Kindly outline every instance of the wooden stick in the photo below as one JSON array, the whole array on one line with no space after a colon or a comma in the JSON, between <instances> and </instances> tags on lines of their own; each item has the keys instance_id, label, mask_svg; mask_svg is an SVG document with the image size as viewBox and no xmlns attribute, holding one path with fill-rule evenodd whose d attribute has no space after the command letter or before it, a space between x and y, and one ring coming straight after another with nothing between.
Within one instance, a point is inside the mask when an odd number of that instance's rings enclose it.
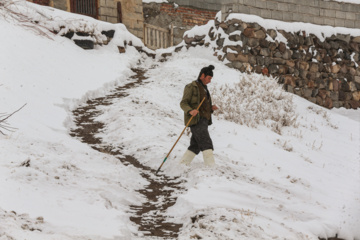
<instances>
[{"instance_id":1,"label":"wooden stick","mask_svg":"<svg viewBox=\"0 0 360 240\"><path fill-rule=\"evenodd\" d=\"M192 116L181 133L177 140L165 158L160 166L156 172L156 176L157 174L167 159L177 143L178 143L179 140L190 123L194 116ZM205 100L205 96L202 101L200 103L196 110L200 110L199 109L204 101Z\"/></svg>"}]
</instances>

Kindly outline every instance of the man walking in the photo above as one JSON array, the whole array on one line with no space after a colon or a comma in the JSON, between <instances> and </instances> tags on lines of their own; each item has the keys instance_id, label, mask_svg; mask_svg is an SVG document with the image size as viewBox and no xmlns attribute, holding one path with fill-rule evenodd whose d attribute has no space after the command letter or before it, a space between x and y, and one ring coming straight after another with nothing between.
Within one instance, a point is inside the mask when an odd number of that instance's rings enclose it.
<instances>
[{"instance_id":1,"label":"man walking","mask_svg":"<svg viewBox=\"0 0 360 240\"><path fill-rule=\"evenodd\" d=\"M192 116L194 116L189 125L191 130L192 136L191 135L190 145L181 160L181 163L188 165L200 151L202 151L204 160L206 166L213 166L215 163L213 155L213 144L208 131L208 126L212 124L212 116L213 111L218 109L216 105L212 105L211 97L206 85L212 81L214 66L210 65L207 67L202 68L197 80L185 86L183 97L180 103L181 107L184 113L185 126ZM205 100L199 109L199 111L196 109L205 96Z\"/></svg>"}]
</instances>

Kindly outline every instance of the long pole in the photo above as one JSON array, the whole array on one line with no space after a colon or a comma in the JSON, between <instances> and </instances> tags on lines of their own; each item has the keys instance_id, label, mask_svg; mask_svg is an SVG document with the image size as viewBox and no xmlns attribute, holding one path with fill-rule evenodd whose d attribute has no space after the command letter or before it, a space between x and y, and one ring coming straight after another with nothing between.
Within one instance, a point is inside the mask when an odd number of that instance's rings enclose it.
<instances>
[{"instance_id":1,"label":"long pole","mask_svg":"<svg viewBox=\"0 0 360 240\"><path fill-rule=\"evenodd\" d=\"M177 143L178 143L179 140L190 123L194 116L192 116L181 133L177 140L165 158L160 166L156 172L156 176L157 174L167 159ZM200 103L196 110L200 110L199 109L204 101L205 100L205 96L202 101Z\"/></svg>"}]
</instances>

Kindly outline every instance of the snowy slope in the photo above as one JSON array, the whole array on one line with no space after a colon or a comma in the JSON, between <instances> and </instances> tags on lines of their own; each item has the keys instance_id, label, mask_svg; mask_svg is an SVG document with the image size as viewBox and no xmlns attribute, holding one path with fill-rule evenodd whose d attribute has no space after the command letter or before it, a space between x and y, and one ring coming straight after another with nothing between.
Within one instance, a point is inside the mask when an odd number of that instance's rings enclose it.
<instances>
[{"instance_id":1,"label":"snowy slope","mask_svg":"<svg viewBox=\"0 0 360 240\"><path fill-rule=\"evenodd\" d=\"M0 138L0 239L134 239L131 234L137 229L129 219L128 206L142 201L136 190L146 184L134 167L125 166L113 157L97 152L68 135L72 124L71 110L89 98L103 95L111 89L126 83L133 67L140 61L143 68L147 69L147 83L129 91L130 97L117 100L97 118L106 124L106 130L99 135L107 143L124 146L124 154L132 155L154 169L158 167L183 128L183 114L179 106L184 86L196 78L200 69L210 64L215 66L215 75L209 87L218 106L225 106L221 87L234 89L239 82L257 94L262 90L249 83L259 81L275 82L261 76L243 74L218 62L210 49L198 48L176 54L165 62L149 59L129 47L125 54L118 54L114 44L94 50L84 51L65 38L52 36L53 40L37 35L13 22L0 17L0 27L6 36L0 39L0 112L12 112L27 102L26 107L10 118L9 123L18 130ZM197 236L206 239L314 239L338 235L346 239L360 239L360 126L359 112L354 110L326 110L282 91L280 86L272 90L286 96L297 117L296 124L281 129L281 135L262 123L249 126L226 120L226 114L215 115L210 131L215 147L216 167L212 169L204 168L201 155L197 157L189 168L178 163L189 142L189 134L184 135L162 169L165 174L181 176L186 182L187 191L180 193L176 203L167 213L177 221L184 224L179 240ZM260 110L242 103L240 119L255 116ZM235 106L243 95L233 95L229 102ZM261 102L265 109L269 106L267 102ZM132 36L124 30L123 36Z\"/></svg>"},{"instance_id":2,"label":"snowy slope","mask_svg":"<svg viewBox=\"0 0 360 240\"><path fill-rule=\"evenodd\" d=\"M146 183L138 176L138 171L130 167L124 167L117 159L97 152L70 137L68 133L68 125L71 124L70 113L71 107L91 97L103 94L106 90L125 83L131 72L130 68L136 64L140 56L134 48L127 48L128 54L119 55L116 45L109 45L98 50L86 51L78 47L67 38L51 35L52 41L47 37L38 35L14 22L7 15L6 19L0 17L0 28L2 32L0 43L0 106L1 112L11 113L24 104L28 104L21 110L10 118L9 123L18 130L0 138L0 239L4 232L15 239L73 239L77 236L82 236L86 239L96 236L106 237L127 236L129 232L127 205L140 200L133 191ZM26 231L21 228L25 223L20 222L19 214L28 214L30 223L40 229L41 233ZM34 224L39 216L44 218L44 224ZM129 178L136 177L136 181L122 182L121 178ZM110 198L114 208L107 206ZM132 35L124 30L123 35ZM30 3L31 7L40 8ZM9 213L14 210L17 215ZM25 166L29 161L29 167Z\"/></svg>"},{"instance_id":3,"label":"snowy slope","mask_svg":"<svg viewBox=\"0 0 360 240\"><path fill-rule=\"evenodd\" d=\"M189 143L189 136L183 137L163 168L164 172L171 175L182 175L187 184L188 191L180 196L169 214L185 225L180 239L188 239L196 234L204 239L246 239L317 239L317 237L330 237L336 234L346 239L359 239L360 210L359 145L360 141L359 120L355 121L312 104L294 95L291 103L298 117L296 126L284 127L281 135L262 125L252 128L224 120L222 115L215 117L214 124L210 129L214 144L217 167L213 169L204 168L201 155L196 158L190 168L177 164ZM149 78L146 85L132 90L129 98L120 100L112 107L104 110L105 114L97 119L107 123L108 130L99 135L108 142L127 146L124 154L132 154L155 169L160 165L161 161L176 140L183 127L183 115L179 107L183 86L196 78L200 68L212 63L215 67L215 75L209 87L213 93L226 83L230 89L244 78L251 79L262 78L262 76L242 74L219 63L212 55L212 51L205 48L198 48L181 52L164 63L158 63L147 74ZM251 109L243 106L242 118L255 114ZM204 215L194 227L191 223L191 216ZM230 103L236 104L236 99L229 99ZM253 86L254 93L261 90ZM265 110L268 103L264 102Z\"/></svg>"}]
</instances>

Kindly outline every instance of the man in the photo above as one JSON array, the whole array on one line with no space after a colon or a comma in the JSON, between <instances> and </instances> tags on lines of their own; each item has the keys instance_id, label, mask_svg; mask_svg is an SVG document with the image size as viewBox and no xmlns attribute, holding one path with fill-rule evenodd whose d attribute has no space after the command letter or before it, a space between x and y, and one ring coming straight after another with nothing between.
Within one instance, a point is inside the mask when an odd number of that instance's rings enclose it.
<instances>
[{"instance_id":1,"label":"man","mask_svg":"<svg viewBox=\"0 0 360 240\"><path fill-rule=\"evenodd\" d=\"M210 66L202 68L197 80L185 86L183 97L180 103L181 107L184 113L185 126L193 115L194 116L189 125L191 130L192 136L191 135L190 145L181 160L181 163L189 165L196 155L202 150L204 161L206 166L211 166L215 165L213 154L213 144L208 131L208 126L212 124L212 116L213 111L218 110L217 106L212 105L211 97L206 85L212 81L214 66L210 65ZM198 112L197 108L204 97L205 99Z\"/></svg>"}]
</instances>

